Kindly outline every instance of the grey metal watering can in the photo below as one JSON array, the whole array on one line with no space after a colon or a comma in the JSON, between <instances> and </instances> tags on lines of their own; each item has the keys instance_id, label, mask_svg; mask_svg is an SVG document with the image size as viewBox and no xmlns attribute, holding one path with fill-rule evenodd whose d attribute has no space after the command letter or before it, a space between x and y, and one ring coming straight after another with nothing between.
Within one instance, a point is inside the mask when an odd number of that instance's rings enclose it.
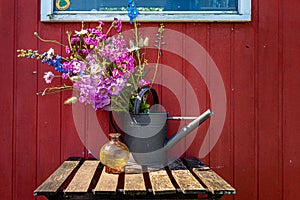
<instances>
[{"instance_id":1,"label":"grey metal watering can","mask_svg":"<svg viewBox=\"0 0 300 200\"><path fill-rule=\"evenodd\" d=\"M167 152L176 144L206 120L213 114L211 110L206 111L198 117L170 117L167 112L161 112L139 113L139 107L141 98L146 92L151 91L153 96L154 104L158 104L158 100L156 91L151 88L144 88L139 94L140 98L136 98L136 101L134 105L134 113L120 113L114 117L121 119L118 124L122 130L124 137L124 142L128 147L133 157L138 164L143 165L149 166L156 165L166 165L168 162ZM171 137L172 138L167 139L168 131L168 120L192 120L188 125L184 127Z\"/></svg>"}]
</instances>

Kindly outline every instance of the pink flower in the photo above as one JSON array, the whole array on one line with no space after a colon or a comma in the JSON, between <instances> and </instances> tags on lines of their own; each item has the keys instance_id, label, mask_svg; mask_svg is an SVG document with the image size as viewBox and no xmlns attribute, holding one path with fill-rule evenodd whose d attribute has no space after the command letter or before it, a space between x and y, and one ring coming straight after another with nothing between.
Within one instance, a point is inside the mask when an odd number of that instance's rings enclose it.
<instances>
[{"instance_id":1,"label":"pink flower","mask_svg":"<svg viewBox=\"0 0 300 200\"><path fill-rule=\"evenodd\" d=\"M62 78L64 79L68 79L69 77L70 76L66 73L62 73Z\"/></svg>"},{"instance_id":2,"label":"pink flower","mask_svg":"<svg viewBox=\"0 0 300 200\"><path fill-rule=\"evenodd\" d=\"M67 55L70 55L71 53L69 46L66 46L65 49Z\"/></svg>"},{"instance_id":3,"label":"pink flower","mask_svg":"<svg viewBox=\"0 0 300 200\"><path fill-rule=\"evenodd\" d=\"M50 70L49 72L45 72L43 78L44 78L46 83L48 84L51 83L54 77L54 75Z\"/></svg>"},{"instance_id":4,"label":"pink flower","mask_svg":"<svg viewBox=\"0 0 300 200\"><path fill-rule=\"evenodd\" d=\"M102 26L104 26L104 22L100 21L99 20L99 25Z\"/></svg>"},{"instance_id":5,"label":"pink flower","mask_svg":"<svg viewBox=\"0 0 300 200\"><path fill-rule=\"evenodd\" d=\"M150 81L147 81L143 79L139 81L140 87L150 87L151 84Z\"/></svg>"},{"instance_id":6,"label":"pink flower","mask_svg":"<svg viewBox=\"0 0 300 200\"><path fill-rule=\"evenodd\" d=\"M114 28L116 28L116 30L118 33L121 32L122 28L122 24L121 20L117 19L119 18L114 18L114 24L115 24Z\"/></svg>"},{"instance_id":7,"label":"pink flower","mask_svg":"<svg viewBox=\"0 0 300 200\"><path fill-rule=\"evenodd\" d=\"M112 72L113 76L114 77L115 77L119 76L123 74L122 72L115 68L115 70L114 68Z\"/></svg>"}]
</instances>

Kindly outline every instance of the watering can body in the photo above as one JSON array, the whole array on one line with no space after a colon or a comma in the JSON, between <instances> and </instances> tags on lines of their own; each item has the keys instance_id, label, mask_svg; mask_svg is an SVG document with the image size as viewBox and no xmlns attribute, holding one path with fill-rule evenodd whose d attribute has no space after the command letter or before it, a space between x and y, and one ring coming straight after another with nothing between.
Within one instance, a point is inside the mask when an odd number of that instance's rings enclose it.
<instances>
[{"instance_id":1,"label":"watering can body","mask_svg":"<svg viewBox=\"0 0 300 200\"><path fill-rule=\"evenodd\" d=\"M197 117L168 117L168 112L161 112L139 113L140 102L139 101L143 96L146 92L151 91L153 95L155 104L158 104L158 99L155 90L148 88L142 90L139 94L140 98L136 98L136 101L134 105L134 113L119 113L115 115L118 122L119 128L122 130L124 142L128 147L133 157L138 164L143 165L149 166L156 165L166 165L168 162L167 151L171 148L211 116L212 112L208 110L199 116ZM169 139L167 139L168 131L168 120L184 120L182 119L192 120L188 125L184 127L175 134Z\"/></svg>"},{"instance_id":2,"label":"watering can body","mask_svg":"<svg viewBox=\"0 0 300 200\"><path fill-rule=\"evenodd\" d=\"M161 113L137 114L132 114L124 120L124 142L128 147L133 157L138 164L145 165L153 165L166 164L167 160L167 155L165 150L164 152L164 146L167 140L168 129L167 116L166 111Z\"/></svg>"},{"instance_id":3,"label":"watering can body","mask_svg":"<svg viewBox=\"0 0 300 200\"><path fill-rule=\"evenodd\" d=\"M173 119L181 120L186 118L182 117L169 117L167 112L143 114L130 114L122 115L121 125L122 129L124 142L128 147L133 157L138 164L150 166L155 165L166 165L168 162L167 152L170 149L182 139L195 129L212 115L212 111L208 110L198 117L188 118L189 119L194 119L189 124L181 129L170 138L167 138L168 132L168 120Z\"/></svg>"}]
</instances>

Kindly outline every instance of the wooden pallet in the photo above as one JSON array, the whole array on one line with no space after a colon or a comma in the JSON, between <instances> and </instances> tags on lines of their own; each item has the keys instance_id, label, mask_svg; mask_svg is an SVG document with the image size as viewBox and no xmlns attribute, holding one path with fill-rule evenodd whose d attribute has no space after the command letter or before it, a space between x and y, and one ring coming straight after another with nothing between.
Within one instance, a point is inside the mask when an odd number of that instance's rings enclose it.
<instances>
[{"instance_id":1,"label":"wooden pallet","mask_svg":"<svg viewBox=\"0 0 300 200\"><path fill-rule=\"evenodd\" d=\"M177 159L166 167L146 167L138 165L129 165L125 167L125 172L118 175L106 173L100 161L96 160L71 159L66 161L43 183L33 192L35 196L43 195L50 199L172 199L176 198L183 199L220 199L225 194L235 194L235 189L230 185L211 169L203 164L200 160L193 158L186 158L181 160Z\"/></svg>"}]
</instances>

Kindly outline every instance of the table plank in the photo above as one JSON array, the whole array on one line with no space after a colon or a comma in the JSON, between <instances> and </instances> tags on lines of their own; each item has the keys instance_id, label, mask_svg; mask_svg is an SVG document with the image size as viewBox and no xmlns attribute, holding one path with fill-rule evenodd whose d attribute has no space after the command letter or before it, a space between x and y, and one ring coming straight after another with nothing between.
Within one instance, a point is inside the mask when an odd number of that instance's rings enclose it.
<instances>
[{"instance_id":1,"label":"table plank","mask_svg":"<svg viewBox=\"0 0 300 200\"><path fill-rule=\"evenodd\" d=\"M81 166L79 170L77 172L72 180L69 185L64 192L66 193L79 192L87 192L89 188L89 186L91 182L97 168L100 162L101 161L93 160L86 160Z\"/></svg>"},{"instance_id":2,"label":"table plank","mask_svg":"<svg viewBox=\"0 0 300 200\"><path fill-rule=\"evenodd\" d=\"M98 182L94 190L94 194L100 193L104 193L108 194L113 193L111 194L116 193L117 188L118 184L119 175L117 174L109 174L105 172L105 169L103 169L103 170L100 177Z\"/></svg>"},{"instance_id":3,"label":"table plank","mask_svg":"<svg viewBox=\"0 0 300 200\"><path fill-rule=\"evenodd\" d=\"M205 193L207 191L206 190L197 180L182 162L178 159L173 162L174 163L169 164L169 168L175 180L180 188L181 191L185 194L201 193Z\"/></svg>"},{"instance_id":4,"label":"table plank","mask_svg":"<svg viewBox=\"0 0 300 200\"><path fill-rule=\"evenodd\" d=\"M192 168L193 171L200 179L206 186L212 194L235 194L235 189L228 183L215 172L208 167L203 164L202 162L195 158L188 158L190 159L185 159L187 163L188 167Z\"/></svg>"},{"instance_id":5,"label":"table plank","mask_svg":"<svg viewBox=\"0 0 300 200\"><path fill-rule=\"evenodd\" d=\"M41 195L44 193L56 193L63 184L71 174L74 170L79 164L81 162L78 160L76 161L64 161L57 170L50 175L34 192L34 195Z\"/></svg>"},{"instance_id":6,"label":"table plank","mask_svg":"<svg viewBox=\"0 0 300 200\"><path fill-rule=\"evenodd\" d=\"M124 187L124 194L132 194L139 195L146 194L146 188L142 171L142 167L139 165L130 165L125 167Z\"/></svg>"},{"instance_id":7,"label":"table plank","mask_svg":"<svg viewBox=\"0 0 300 200\"><path fill-rule=\"evenodd\" d=\"M176 193L176 190L169 177L166 170L163 167L159 168L148 167L148 171L151 184L153 193L154 195L159 194L171 194Z\"/></svg>"}]
</instances>

